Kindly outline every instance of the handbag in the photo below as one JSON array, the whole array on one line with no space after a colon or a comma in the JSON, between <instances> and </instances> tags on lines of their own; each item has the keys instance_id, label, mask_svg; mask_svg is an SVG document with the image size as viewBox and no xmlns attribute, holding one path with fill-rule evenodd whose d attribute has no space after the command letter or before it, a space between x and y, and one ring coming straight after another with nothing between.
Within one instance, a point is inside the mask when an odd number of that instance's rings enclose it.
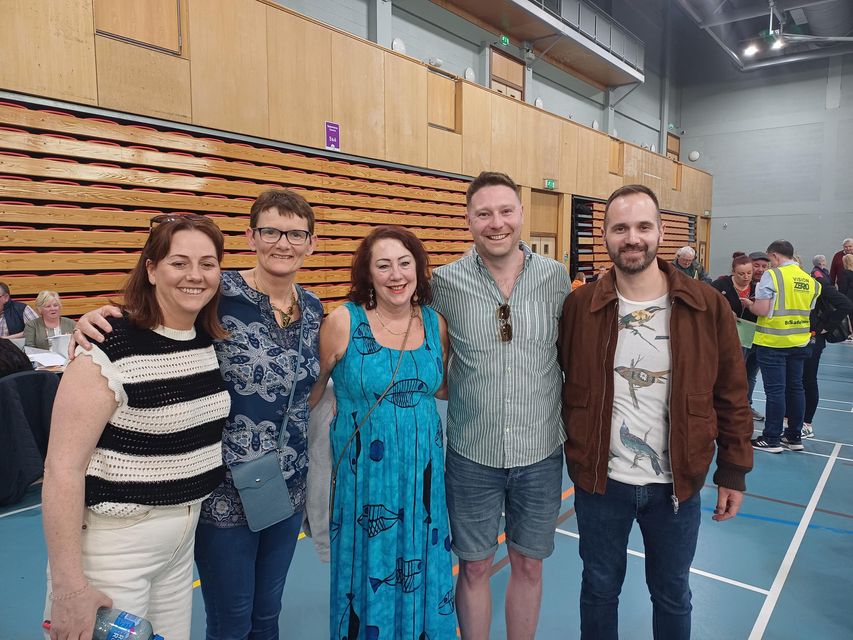
<instances>
[{"instance_id":1,"label":"handbag","mask_svg":"<svg viewBox=\"0 0 853 640\"><path fill-rule=\"evenodd\" d=\"M241 500L249 529L254 532L260 531L292 516L294 511L285 479L280 466L279 457L290 416L301 358L303 339L302 331L300 327L298 352L294 372L294 376L287 408L278 437L276 448L257 459L242 463L231 468L232 478Z\"/></svg>"}]
</instances>

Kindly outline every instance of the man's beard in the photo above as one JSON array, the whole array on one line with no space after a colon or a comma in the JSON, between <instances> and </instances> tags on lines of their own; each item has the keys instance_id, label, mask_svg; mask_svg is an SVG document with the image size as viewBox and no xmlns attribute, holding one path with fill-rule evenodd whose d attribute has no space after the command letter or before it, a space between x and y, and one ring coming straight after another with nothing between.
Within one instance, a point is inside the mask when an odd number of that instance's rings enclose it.
<instances>
[{"instance_id":1,"label":"man's beard","mask_svg":"<svg viewBox=\"0 0 853 640\"><path fill-rule=\"evenodd\" d=\"M617 250L612 249L609 244L606 244L607 251L609 256L617 268L624 273L631 275L640 273L646 269L655 260L658 246L650 247L647 244L639 244L624 245ZM642 257L632 258L624 258L623 252L639 250L643 252Z\"/></svg>"}]
</instances>

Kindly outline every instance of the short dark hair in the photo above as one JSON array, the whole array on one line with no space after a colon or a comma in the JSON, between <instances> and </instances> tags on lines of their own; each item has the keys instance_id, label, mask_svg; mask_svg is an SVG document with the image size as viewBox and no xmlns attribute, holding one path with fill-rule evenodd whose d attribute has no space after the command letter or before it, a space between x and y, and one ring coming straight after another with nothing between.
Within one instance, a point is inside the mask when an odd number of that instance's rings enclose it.
<instances>
[{"instance_id":1,"label":"short dark hair","mask_svg":"<svg viewBox=\"0 0 853 640\"><path fill-rule=\"evenodd\" d=\"M375 243L382 239L393 239L399 241L414 256L417 276L416 288L412 300L413 304L426 305L432 303L432 294L429 282L430 277L429 256L421 240L410 231L399 226L392 225L378 227L364 238L353 255L351 271L351 288L347 295L348 299L369 309L376 307L375 300L371 305L371 293L372 285L370 275L370 266L372 250Z\"/></svg>"},{"instance_id":2,"label":"short dark hair","mask_svg":"<svg viewBox=\"0 0 853 640\"><path fill-rule=\"evenodd\" d=\"M660 226L661 218L659 202L657 197L653 190L641 184L629 184L616 189L609 197L605 205L605 216L603 225L606 230L607 219L607 215L612 202L619 198L637 194L647 195L653 202L657 211L658 223Z\"/></svg>"},{"instance_id":3,"label":"short dark hair","mask_svg":"<svg viewBox=\"0 0 853 640\"><path fill-rule=\"evenodd\" d=\"M0 295L11 295L11 292L9 287L6 283L2 282L0 282Z\"/></svg>"},{"instance_id":4,"label":"short dark hair","mask_svg":"<svg viewBox=\"0 0 853 640\"><path fill-rule=\"evenodd\" d=\"M776 240L771 242L766 251L768 253L776 253L788 258L793 259L794 253L794 249L791 242L784 240Z\"/></svg>"},{"instance_id":5,"label":"short dark hair","mask_svg":"<svg viewBox=\"0 0 853 640\"><path fill-rule=\"evenodd\" d=\"M271 208L276 210L280 216L292 215L307 221L309 234L314 235L315 216L312 208L302 196L288 189L270 189L260 194L253 203L250 210L250 218L249 227L255 228L261 213Z\"/></svg>"},{"instance_id":6,"label":"short dark hair","mask_svg":"<svg viewBox=\"0 0 853 640\"><path fill-rule=\"evenodd\" d=\"M505 186L511 188L519 197L519 188L515 181L507 174L500 172L495 172L483 171L470 183L466 192L466 207L469 206L472 199L476 192L485 187L490 186Z\"/></svg>"},{"instance_id":7,"label":"short dark hair","mask_svg":"<svg viewBox=\"0 0 853 640\"><path fill-rule=\"evenodd\" d=\"M122 307L132 323L140 328L151 329L163 324L163 314L156 299L155 288L149 281L147 269L148 260L155 265L169 255L173 236L179 231L194 230L204 233L214 244L217 260L221 263L224 253L224 238L222 233L213 221L204 216L195 214L183 216L175 214L151 229L147 240L136 265L130 273L123 292L124 300ZM218 319L218 304L220 297L220 290L217 284L215 294L199 313L195 324L213 338L222 338L228 335Z\"/></svg>"}]
</instances>

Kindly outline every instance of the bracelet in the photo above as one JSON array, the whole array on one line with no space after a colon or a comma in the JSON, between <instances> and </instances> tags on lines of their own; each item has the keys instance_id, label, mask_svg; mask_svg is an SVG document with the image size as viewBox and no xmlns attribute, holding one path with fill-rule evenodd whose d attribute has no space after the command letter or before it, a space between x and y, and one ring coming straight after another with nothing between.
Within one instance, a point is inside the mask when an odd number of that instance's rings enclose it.
<instances>
[{"instance_id":1,"label":"bracelet","mask_svg":"<svg viewBox=\"0 0 853 640\"><path fill-rule=\"evenodd\" d=\"M88 581L84 586L77 590L69 592L64 594L58 595L51 591L48 597L50 601L60 601L69 600L77 597L81 595L88 590L89 586Z\"/></svg>"}]
</instances>

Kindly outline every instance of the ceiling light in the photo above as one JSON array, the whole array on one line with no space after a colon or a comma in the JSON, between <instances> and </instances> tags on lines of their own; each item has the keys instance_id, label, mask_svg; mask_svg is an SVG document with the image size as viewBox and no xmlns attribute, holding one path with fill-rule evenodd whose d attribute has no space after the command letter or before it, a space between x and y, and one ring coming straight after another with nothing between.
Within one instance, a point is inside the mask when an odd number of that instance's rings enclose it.
<instances>
[{"instance_id":1,"label":"ceiling light","mask_svg":"<svg viewBox=\"0 0 853 640\"><path fill-rule=\"evenodd\" d=\"M755 55L759 50L758 46L754 44L750 44L743 50L743 55L747 57L751 57Z\"/></svg>"}]
</instances>

